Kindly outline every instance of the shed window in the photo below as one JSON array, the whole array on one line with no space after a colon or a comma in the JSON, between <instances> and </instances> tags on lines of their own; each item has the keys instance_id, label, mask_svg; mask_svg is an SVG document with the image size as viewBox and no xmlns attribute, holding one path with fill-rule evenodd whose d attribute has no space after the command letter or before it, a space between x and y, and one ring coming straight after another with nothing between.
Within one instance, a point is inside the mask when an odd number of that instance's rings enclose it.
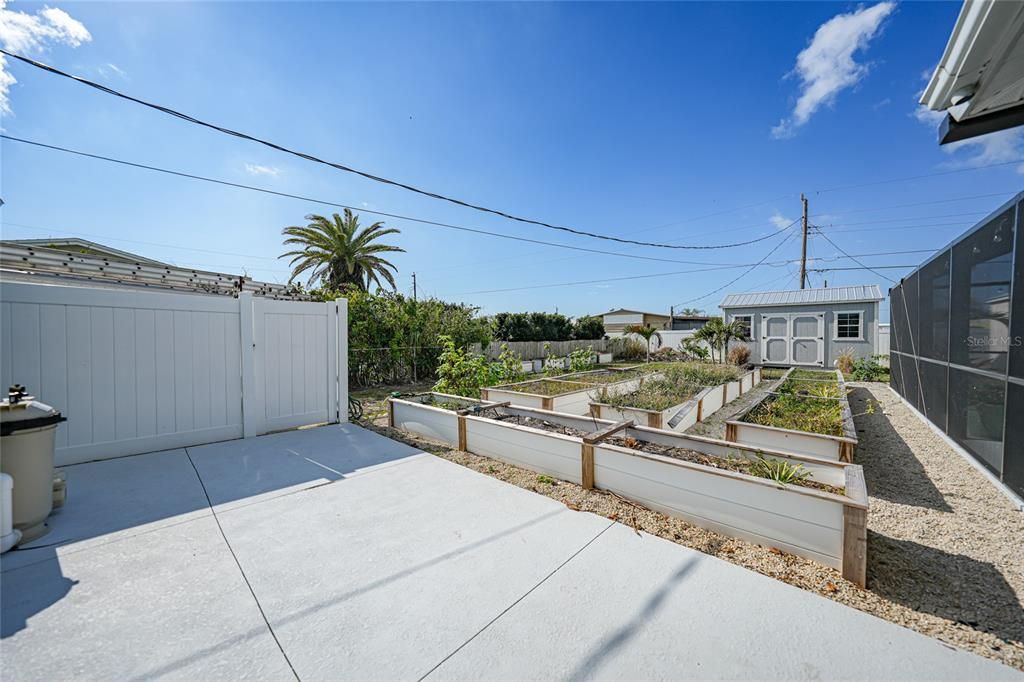
<instances>
[{"instance_id":1,"label":"shed window","mask_svg":"<svg viewBox=\"0 0 1024 682\"><path fill-rule=\"evenodd\" d=\"M737 315L733 317L733 321L739 323L743 327L746 338L752 338L752 315Z\"/></svg>"},{"instance_id":2,"label":"shed window","mask_svg":"<svg viewBox=\"0 0 1024 682\"><path fill-rule=\"evenodd\" d=\"M836 339L858 339L862 338L861 329L861 312L840 312L836 314Z\"/></svg>"}]
</instances>

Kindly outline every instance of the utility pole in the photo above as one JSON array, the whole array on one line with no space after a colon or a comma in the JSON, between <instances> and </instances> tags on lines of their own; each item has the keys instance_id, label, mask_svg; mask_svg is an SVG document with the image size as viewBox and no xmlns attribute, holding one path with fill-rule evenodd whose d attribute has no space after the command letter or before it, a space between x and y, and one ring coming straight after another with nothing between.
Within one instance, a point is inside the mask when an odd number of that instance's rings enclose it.
<instances>
[{"instance_id":1,"label":"utility pole","mask_svg":"<svg viewBox=\"0 0 1024 682\"><path fill-rule=\"evenodd\" d=\"M418 340L417 335L418 305L417 296L417 288L416 273L412 272L413 294L414 303L413 314L413 329L412 340L413 346L412 350L413 366L413 382L417 383L417 344Z\"/></svg>"},{"instance_id":2,"label":"utility pole","mask_svg":"<svg viewBox=\"0 0 1024 682\"><path fill-rule=\"evenodd\" d=\"M670 315L669 328L670 330L674 328L674 306L670 306Z\"/></svg>"},{"instance_id":3,"label":"utility pole","mask_svg":"<svg viewBox=\"0 0 1024 682\"><path fill-rule=\"evenodd\" d=\"M802 212L802 247L800 273L800 289L805 289L806 275L807 243L808 231L808 200L801 192Z\"/></svg>"}]
</instances>

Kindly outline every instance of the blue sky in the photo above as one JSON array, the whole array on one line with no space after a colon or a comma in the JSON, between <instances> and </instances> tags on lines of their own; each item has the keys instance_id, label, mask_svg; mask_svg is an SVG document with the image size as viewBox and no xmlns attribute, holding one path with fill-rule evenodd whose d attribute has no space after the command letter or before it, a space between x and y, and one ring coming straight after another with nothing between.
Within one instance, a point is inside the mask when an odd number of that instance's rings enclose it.
<instances>
[{"instance_id":1,"label":"blue sky","mask_svg":"<svg viewBox=\"0 0 1024 682\"><path fill-rule=\"evenodd\" d=\"M808 193L812 218L845 252L856 254L940 248L1022 187L1023 136L1015 130L948 151L936 145L935 119L915 103L958 15L959 3L486 4L112 3L8 3L0 38L8 48L135 95L338 162L498 209L595 232L651 241L707 245L755 239L799 217L799 193ZM762 265L719 293L705 296L746 271L739 267L632 280L566 284L757 262L786 235L733 249L690 251L629 247L523 225L421 197L205 130L7 60L6 134L165 167L373 209L584 247L701 263L693 265L589 254L456 232L389 219L407 253L395 257L400 288L408 291L415 270L422 292L478 305L486 312L557 309L572 316L620 307L661 310L683 303L714 312L725 292L793 288L799 255L799 240L789 240ZM178 264L286 281L280 230L329 207L133 170L2 141L3 238L77 235ZM814 286L889 282L868 271L836 271L811 275ZM817 267L855 266L822 237L809 245ZM870 265L919 264L927 253L861 257ZM882 180L964 170L907 182Z\"/></svg>"}]
</instances>

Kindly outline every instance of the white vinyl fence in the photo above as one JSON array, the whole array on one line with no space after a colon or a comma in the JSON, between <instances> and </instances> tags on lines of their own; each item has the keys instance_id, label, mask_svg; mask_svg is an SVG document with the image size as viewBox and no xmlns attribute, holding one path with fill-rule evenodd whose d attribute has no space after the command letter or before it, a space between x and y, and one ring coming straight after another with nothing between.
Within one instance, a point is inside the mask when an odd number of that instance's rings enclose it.
<instances>
[{"instance_id":1,"label":"white vinyl fence","mask_svg":"<svg viewBox=\"0 0 1024 682\"><path fill-rule=\"evenodd\" d=\"M310 423L344 421L347 416L347 350L346 301L317 303L268 300L243 291L239 297L19 283L0 283L0 388L19 382L40 400L59 409L68 420L57 431L57 464L62 465L249 436Z\"/></svg>"}]
</instances>

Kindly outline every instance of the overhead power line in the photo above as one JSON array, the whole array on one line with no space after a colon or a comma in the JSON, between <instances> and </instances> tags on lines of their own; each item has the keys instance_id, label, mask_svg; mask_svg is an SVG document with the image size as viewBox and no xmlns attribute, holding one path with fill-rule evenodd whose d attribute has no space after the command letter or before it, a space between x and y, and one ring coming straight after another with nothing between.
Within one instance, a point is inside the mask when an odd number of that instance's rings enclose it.
<instances>
[{"instance_id":1,"label":"overhead power line","mask_svg":"<svg viewBox=\"0 0 1024 682\"><path fill-rule=\"evenodd\" d=\"M895 285L896 281L880 272L866 265L857 259L848 254L837 244L826 235L821 229L816 227L816 232L843 254L846 255L863 268L870 271Z\"/></svg>"},{"instance_id":2,"label":"overhead power line","mask_svg":"<svg viewBox=\"0 0 1024 682\"><path fill-rule=\"evenodd\" d=\"M555 283L517 287L460 292L453 295L465 295L495 293L518 291L590 284L601 284L611 282L656 278L676 275L719 270L734 269L748 266L745 264L739 265L725 265L696 269L670 272L595 279L589 280ZM768 257L792 237L792 232L771 250L749 270L744 273L745 275L758 266L764 264ZM792 225L779 233L790 232ZM737 281L739 277L731 281Z\"/></svg>"},{"instance_id":3,"label":"overhead power line","mask_svg":"<svg viewBox=\"0 0 1024 682\"><path fill-rule=\"evenodd\" d=\"M679 308L691 303L704 299L730 286L744 277L754 270L766 261L768 257L791 239L795 233L790 232L787 236L768 252L763 258L737 277L723 285L701 296L684 301L673 306ZM788 232L792 226L784 231Z\"/></svg>"},{"instance_id":4,"label":"overhead power line","mask_svg":"<svg viewBox=\"0 0 1024 682\"><path fill-rule=\"evenodd\" d=\"M578 251L637 259L688 264L704 264L703 262L661 258L601 250L511 235L485 230L349 205L332 201L303 196L275 190L144 164L7 135L0 133L0 138L37 147L83 157L174 176L272 195L341 208L443 228L491 236L506 239ZM710 245L688 248L709 250L748 245L769 239L777 235L777 230L756 239L729 245Z\"/></svg>"},{"instance_id":5,"label":"overhead power line","mask_svg":"<svg viewBox=\"0 0 1024 682\"><path fill-rule=\"evenodd\" d=\"M327 166L377 182L481 212L498 216L514 221L587 237L627 244L657 248L689 250L698 250L716 248L729 248L754 243L749 241L735 244L710 246L683 245L647 242L591 232L521 216L431 191L365 171L343 164L326 160L305 152L298 151L246 133L211 123L166 106L153 103L124 93L99 83L74 75L33 59L0 48L0 53L46 72L69 79L115 97L143 106L198 126L261 145L315 163Z\"/></svg>"}]
</instances>

